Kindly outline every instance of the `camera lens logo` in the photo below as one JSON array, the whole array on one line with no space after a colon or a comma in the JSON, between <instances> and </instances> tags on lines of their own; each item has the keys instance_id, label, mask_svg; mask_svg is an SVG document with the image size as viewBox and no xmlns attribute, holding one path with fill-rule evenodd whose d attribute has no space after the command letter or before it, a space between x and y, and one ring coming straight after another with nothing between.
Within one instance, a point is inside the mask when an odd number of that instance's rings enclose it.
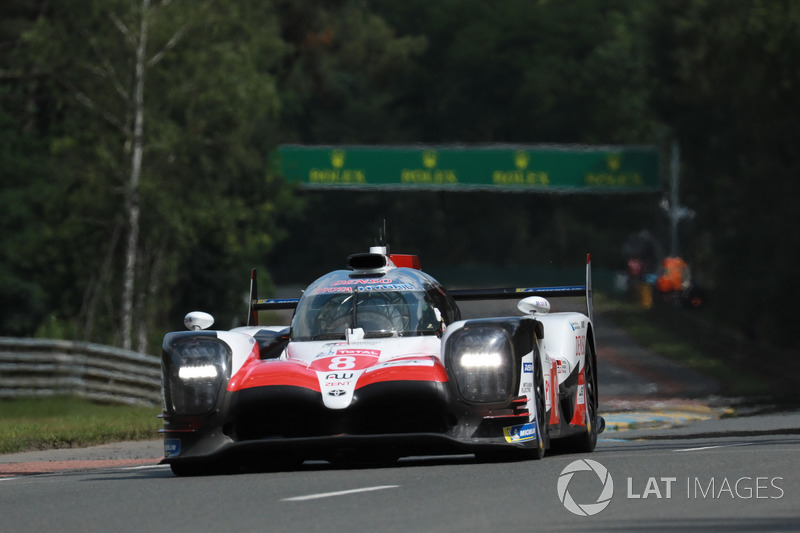
<instances>
[{"instance_id":1,"label":"camera lens logo","mask_svg":"<svg viewBox=\"0 0 800 533\"><path fill-rule=\"evenodd\" d=\"M581 459L572 462L562 471L558 479L557 488L559 499L566 509L575 514L581 516L590 516L598 514L607 507L610 502L613 495L613 480L610 474L604 466L596 461L588 459ZM568 486L575 473L580 471L593 471L598 477L602 483L603 487L601 492L595 503L577 504L568 491Z\"/></svg>"}]
</instances>

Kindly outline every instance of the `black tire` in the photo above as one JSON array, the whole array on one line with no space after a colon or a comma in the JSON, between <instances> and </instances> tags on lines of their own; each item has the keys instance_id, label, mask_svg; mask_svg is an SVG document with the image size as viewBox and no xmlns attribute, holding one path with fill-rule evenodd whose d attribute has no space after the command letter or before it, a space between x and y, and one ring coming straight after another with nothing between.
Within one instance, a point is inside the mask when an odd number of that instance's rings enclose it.
<instances>
[{"instance_id":1,"label":"black tire","mask_svg":"<svg viewBox=\"0 0 800 533\"><path fill-rule=\"evenodd\" d=\"M535 418L537 441L536 446L527 448L513 447L498 448L476 452L476 459L480 462L493 463L508 462L533 459L534 460L542 459L549 447L549 436L546 415L546 400L543 373L538 349L536 347L533 366L534 368Z\"/></svg>"},{"instance_id":2,"label":"black tire","mask_svg":"<svg viewBox=\"0 0 800 533\"><path fill-rule=\"evenodd\" d=\"M585 430L581 433L577 435L569 437L563 440L563 450L573 453L588 453L593 451L596 447L598 431L597 410L598 404L597 383L594 365L595 362L591 345L587 342L585 357L584 376L584 395L586 410L586 423Z\"/></svg>"},{"instance_id":3,"label":"black tire","mask_svg":"<svg viewBox=\"0 0 800 533\"><path fill-rule=\"evenodd\" d=\"M191 461L185 462L170 463L170 467L174 475L181 477L211 476L236 473L237 469L230 463L220 462L216 461L212 462L200 462Z\"/></svg>"},{"instance_id":4,"label":"black tire","mask_svg":"<svg viewBox=\"0 0 800 533\"><path fill-rule=\"evenodd\" d=\"M206 464L198 463L184 463L170 463L170 467L173 474L179 477L191 477L207 475L211 473L211 469Z\"/></svg>"},{"instance_id":5,"label":"black tire","mask_svg":"<svg viewBox=\"0 0 800 533\"><path fill-rule=\"evenodd\" d=\"M535 416L535 421L537 433L537 446L530 450L530 458L537 460L543 458L549 446L549 437L546 404L546 394L542 366L539 351L535 348L534 365Z\"/></svg>"}]
</instances>

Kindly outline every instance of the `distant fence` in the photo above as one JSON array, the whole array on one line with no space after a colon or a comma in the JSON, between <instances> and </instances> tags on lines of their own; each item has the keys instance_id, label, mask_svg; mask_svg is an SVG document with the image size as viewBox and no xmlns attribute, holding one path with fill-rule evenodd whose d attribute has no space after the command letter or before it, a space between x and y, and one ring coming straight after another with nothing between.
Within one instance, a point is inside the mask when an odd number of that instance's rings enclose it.
<instances>
[{"instance_id":1,"label":"distant fence","mask_svg":"<svg viewBox=\"0 0 800 533\"><path fill-rule=\"evenodd\" d=\"M44 396L71 395L99 401L128 404L155 405L161 402L161 365L159 357L92 343L54 340L0 337L0 398L40 397Z\"/></svg>"}]
</instances>

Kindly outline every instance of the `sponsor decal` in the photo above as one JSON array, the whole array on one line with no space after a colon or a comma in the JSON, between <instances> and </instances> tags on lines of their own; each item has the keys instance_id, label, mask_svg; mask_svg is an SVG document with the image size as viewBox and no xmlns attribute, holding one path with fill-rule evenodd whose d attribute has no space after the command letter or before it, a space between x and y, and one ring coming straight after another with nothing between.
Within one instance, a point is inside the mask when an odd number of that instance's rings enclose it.
<instances>
[{"instance_id":1,"label":"sponsor decal","mask_svg":"<svg viewBox=\"0 0 800 533\"><path fill-rule=\"evenodd\" d=\"M576 337L576 354L579 358L585 354L586 346L586 335L580 335Z\"/></svg>"},{"instance_id":2,"label":"sponsor decal","mask_svg":"<svg viewBox=\"0 0 800 533\"><path fill-rule=\"evenodd\" d=\"M525 362L524 364L523 362L523 372L526 373L532 373L533 371L533 363L529 362Z\"/></svg>"},{"instance_id":3,"label":"sponsor decal","mask_svg":"<svg viewBox=\"0 0 800 533\"><path fill-rule=\"evenodd\" d=\"M180 455L181 447L181 443L180 439L165 439L164 444L164 451L165 457L176 456Z\"/></svg>"},{"instance_id":4,"label":"sponsor decal","mask_svg":"<svg viewBox=\"0 0 800 533\"><path fill-rule=\"evenodd\" d=\"M323 386L326 388L337 387L349 387L353 386L353 381L326 381Z\"/></svg>"},{"instance_id":5,"label":"sponsor decal","mask_svg":"<svg viewBox=\"0 0 800 533\"><path fill-rule=\"evenodd\" d=\"M374 350L345 349L343 350L337 350L336 355L332 356L327 355L316 359L310 364L309 368L314 371L330 373L338 373L357 370L362 370L368 367L372 366L378 362L380 351Z\"/></svg>"},{"instance_id":6,"label":"sponsor decal","mask_svg":"<svg viewBox=\"0 0 800 533\"><path fill-rule=\"evenodd\" d=\"M338 280L331 285L335 286L348 285L362 285L389 284L393 283L391 279L373 279L368 278L364 279L358 279Z\"/></svg>"},{"instance_id":7,"label":"sponsor decal","mask_svg":"<svg viewBox=\"0 0 800 533\"><path fill-rule=\"evenodd\" d=\"M588 411L586 407L585 390L585 375L584 373L585 369L581 369L578 375L577 389L575 395L575 405L576 407L574 411L573 416L569 423L576 425L587 425L588 416L587 418Z\"/></svg>"},{"instance_id":8,"label":"sponsor decal","mask_svg":"<svg viewBox=\"0 0 800 533\"><path fill-rule=\"evenodd\" d=\"M352 292L352 288L348 287L321 287L313 289L312 293L315 294L340 293L348 293Z\"/></svg>"},{"instance_id":9,"label":"sponsor decal","mask_svg":"<svg viewBox=\"0 0 800 533\"><path fill-rule=\"evenodd\" d=\"M354 373L350 372L348 373L330 373L325 376L325 380L349 380L354 377Z\"/></svg>"},{"instance_id":10,"label":"sponsor decal","mask_svg":"<svg viewBox=\"0 0 800 533\"><path fill-rule=\"evenodd\" d=\"M328 395L335 397L343 396L347 393L345 390L341 389L333 389L329 391L328 390Z\"/></svg>"},{"instance_id":11,"label":"sponsor decal","mask_svg":"<svg viewBox=\"0 0 800 533\"><path fill-rule=\"evenodd\" d=\"M530 440L537 438L536 423L527 423L522 425L512 426L503 428L504 435L507 442L520 442Z\"/></svg>"},{"instance_id":12,"label":"sponsor decal","mask_svg":"<svg viewBox=\"0 0 800 533\"><path fill-rule=\"evenodd\" d=\"M431 367L435 364L433 358L427 358L423 359L407 359L391 360L369 368L365 371L370 372L382 369L402 366L417 367Z\"/></svg>"},{"instance_id":13,"label":"sponsor decal","mask_svg":"<svg viewBox=\"0 0 800 533\"><path fill-rule=\"evenodd\" d=\"M414 286L410 284L381 284L383 285L365 286L359 286L355 289L360 292L377 291L395 290L393 291L411 291L416 290Z\"/></svg>"},{"instance_id":14,"label":"sponsor decal","mask_svg":"<svg viewBox=\"0 0 800 533\"><path fill-rule=\"evenodd\" d=\"M336 351L336 355L357 356L362 355L364 356L379 357L381 352L380 350L360 349L358 348L354 349L340 349Z\"/></svg>"}]
</instances>

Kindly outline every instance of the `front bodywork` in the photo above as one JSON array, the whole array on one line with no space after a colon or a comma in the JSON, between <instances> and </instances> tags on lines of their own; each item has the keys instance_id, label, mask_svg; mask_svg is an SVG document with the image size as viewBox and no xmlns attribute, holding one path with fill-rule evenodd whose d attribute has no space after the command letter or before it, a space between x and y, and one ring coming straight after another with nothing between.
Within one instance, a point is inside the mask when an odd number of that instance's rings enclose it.
<instances>
[{"instance_id":1,"label":"front bodywork","mask_svg":"<svg viewBox=\"0 0 800 533\"><path fill-rule=\"evenodd\" d=\"M335 460L345 453L355 456L379 453L387 457L424 454L489 452L498 450L527 451L540 457L552 439L584 434L592 422L587 415L584 368L587 355L595 352L590 318L578 312L462 320L454 300L434 279L413 268L399 268L390 263L383 268L332 272L308 287L298 304L291 328L252 325L228 331L185 331L166 334L163 347L164 423L165 462L175 465L230 459L253 460L263 457Z\"/></svg>"}]
</instances>

